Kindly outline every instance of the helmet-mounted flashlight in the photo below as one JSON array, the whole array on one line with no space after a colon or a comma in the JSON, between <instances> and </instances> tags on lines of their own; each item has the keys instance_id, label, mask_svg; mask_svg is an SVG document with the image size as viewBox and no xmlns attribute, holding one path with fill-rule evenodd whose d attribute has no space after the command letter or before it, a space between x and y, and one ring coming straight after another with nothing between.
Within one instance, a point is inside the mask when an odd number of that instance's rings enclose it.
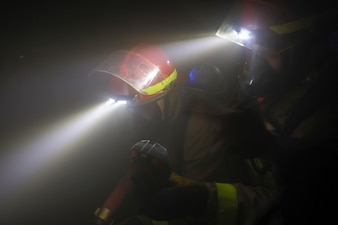
<instances>
[{"instance_id":1,"label":"helmet-mounted flashlight","mask_svg":"<svg viewBox=\"0 0 338 225\"><path fill-rule=\"evenodd\" d=\"M221 26L216 33L216 36L226 39L242 46L252 49L252 47L254 40L254 33L249 30L245 28L237 26L225 24Z\"/></svg>"}]
</instances>

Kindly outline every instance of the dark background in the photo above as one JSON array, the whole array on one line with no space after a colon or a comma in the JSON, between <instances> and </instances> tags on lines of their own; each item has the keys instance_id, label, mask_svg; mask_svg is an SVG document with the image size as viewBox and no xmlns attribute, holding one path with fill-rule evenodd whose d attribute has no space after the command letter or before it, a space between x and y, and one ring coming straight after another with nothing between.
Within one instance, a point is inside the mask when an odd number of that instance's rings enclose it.
<instances>
[{"instance_id":1,"label":"dark background","mask_svg":"<svg viewBox=\"0 0 338 225\"><path fill-rule=\"evenodd\" d=\"M128 165L130 143L128 138L129 118L117 112L107 120L96 124L98 128L73 145L65 147L60 154L51 155L51 149L57 149L78 131L74 130L57 140L50 140L46 138L51 131L50 125L56 123L94 104L97 99L88 91L86 76L94 67L108 56L113 50L126 48L143 41L156 43L175 42L194 33L216 31L228 8L229 1L126 1L101 1L81 2L76 4L62 1L54 2L47 1L39 2L12 3L2 8L1 21L0 70L1 74L0 147L0 225L79 225L90 224L96 207L100 207ZM33 143L39 141L43 142L36 150Z\"/></svg>"}]
</instances>

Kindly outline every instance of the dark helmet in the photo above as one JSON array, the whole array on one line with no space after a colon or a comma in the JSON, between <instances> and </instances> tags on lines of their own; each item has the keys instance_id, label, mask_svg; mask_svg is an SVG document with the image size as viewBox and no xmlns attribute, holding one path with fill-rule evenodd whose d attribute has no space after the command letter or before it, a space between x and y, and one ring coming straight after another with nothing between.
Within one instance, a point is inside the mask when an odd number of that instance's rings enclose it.
<instances>
[{"instance_id":1,"label":"dark helmet","mask_svg":"<svg viewBox=\"0 0 338 225\"><path fill-rule=\"evenodd\" d=\"M238 98L239 94L239 84L238 79L235 78L232 73L226 73L224 68L211 63L203 63L192 68L189 73L189 80L188 84L184 86L187 90L196 92L197 94L201 94L207 97L211 97L215 100L219 100L223 103L229 103L233 102Z\"/></svg>"},{"instance_id":2,"label":"dark helmet","mask_svg":"<svg viewBox=\"0 0 338 225\"><path fill-rule=\"evenodd\" d=\"M216 35L224 38L244 47L250 51L245 51L246 57L241 75L246 81L248 86L252 88L255 95L261 95L289 85L293 83L299 82L304 79L308 70L316 68L322 61L325 54L321 49L327 45L328 33L332 30L337 29L336 16L337 10L336 3L331 4L325 0L319 4L316 2L315 6L311 5L313 1L285 0L241 0L236 2L227 17L217 31Z\"/></svg>"},{"instance_id":3,"label":"dark helmet","mask_svg":"<svg viewBox=\"0 0 338 225\"><path fill-rule=\"evenodd\" d=\"M204 92L210 94L216 93L221 91L225 88L226 84L225 81L224 76L219 68L215 65L211 64L205 64L207 63L196 66L190 70L189 75L189 84L186 86L189 88L197 91Z\"/></svg>"},{"instance_id":4,"label":"dark helmet","mask_svg":"<svg viewBox=\"0 0 338 225\"><path fill-rule=\"evenodd\" d=\"M114 51L108 59L92 71L89 75L89 80L91 84L108 98L112 98L116 100L127 100L133 104L130 105L137 105L155 101L167 94L170 90L177 77L177 71L169 57L164 51L157 46L142 43L127 51Z\"/></svg>"}]
</instances>

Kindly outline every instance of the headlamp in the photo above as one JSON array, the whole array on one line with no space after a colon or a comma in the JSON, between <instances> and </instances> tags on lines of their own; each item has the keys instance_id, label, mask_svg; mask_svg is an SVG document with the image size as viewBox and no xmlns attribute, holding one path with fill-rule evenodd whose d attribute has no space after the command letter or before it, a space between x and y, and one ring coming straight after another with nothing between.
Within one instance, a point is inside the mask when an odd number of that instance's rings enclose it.
<instances>
[{"instance_id":1,"label":"headlamp","mask_svg":"<svg viewBox=\"0 0 338 225\"><path fill-rule=\"evenodd\" d=\"M112 96L108 96L108 100L107 101L112 103L116 103L118 102L122 104L134 103L137 102L137 95L129 96L111 95Z\"/></svg>"},{"instance_id":2,"label":"headlamp","mask_svg":"<svg viewBox=\"0 0 338 225\"><path fill-rule=\"evenodd\" d=\"M226 39L235 43L242 46L252 49L252 47L255 38L253 32L245 28L232 25L224 24L226 25L222 25L218 30L217 29L216 36Z\"/></svg>"},{"instance_id":3,"label":"headlamp","mask_svg":"<svg viewBox=\"0 0 338 225\"><path fill-rule=\"evenodd\" d=\"M276 48L273 43L267 41L266 37L264 37L264 35L261 31L257 30L254 31L243 27L240 27L232 25L225 24L220 27L217 31L215 35L222 38L226 39L241 46L248 48L250 50L254 50L256 54L263 56L272 55L270 54L275 54L280 51L280 48Z\"/></svg>"}]
</instances>

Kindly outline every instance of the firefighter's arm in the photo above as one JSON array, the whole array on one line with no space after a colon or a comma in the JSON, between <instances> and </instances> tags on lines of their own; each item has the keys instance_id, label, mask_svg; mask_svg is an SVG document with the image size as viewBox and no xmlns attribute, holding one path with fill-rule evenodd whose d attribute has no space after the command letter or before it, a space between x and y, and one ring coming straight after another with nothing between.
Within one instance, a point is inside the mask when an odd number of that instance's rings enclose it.
<instances>
[{"instance_id":1,"label":"firefighter's arm","mask_svg":"<svg viewBox=\"0 0 338 225\"><path fill-rule=\"evenodd\" d=\"M164 224L171 221L184 218L206 220L207 224L227 224L231 225L242 224L238 222L253 217L257 213L257 209L262 209L271 199L274 188L267 181L265 175L263 180L252 187L239 184L204 182L193 180L171 173L167 179L159 183L145 178L158 176L149 176L149 174L160 172L159 170L151 167L147 169L147 164L135 163L141 167L136 170L132 177L134 188L134 193L139 206L140 211L151 219L153 224L157 225Z\"/></svg>"},{"instance_id":2,"label":"firefighter's arm","mask_svg":"<svg viewBox=\"0 0 338 225\"><path fill-rule=\"evenodd\" d=\"M201 219L213 224L227 224L231 225L235 224L237 212L237 194L235 186L231 184L221 183L209 183L196 181L185 178L174 173L172 173L168 180L169 182L167 187L164 187L155 192L149 193L140 192L136 191L135 193L139 202L141 211L147 216L152 219L152 224L156 225L171 224L171 221L179 220L183 218L187 220Z\"/></svg>"},{"instance_id":3,"label":"firefighter's arm","mask_svg":"<svg viewBox=\"0 0 338 225\"><path fill-rule=\"evenodd\" d=\"M269 206L274 195L273 189L258 186L256 187L251 187L240 184L218 183L210 183L198 182L190 180L174 174L170 176L170 180L175 180L176 186L162 189L147 198L140 198L141 211L151 219L153 225L170 225L172 220L174 222L183 218L184 221L197 219L207 221L206 224L225 224L229 225L242 224L246 224L249 220L261 214L265 208Z\"/></svg>"},{"instance_id":4,"label":"firefighter's arm","mask_svg":"<svg viewBox=\"0 0 338 225\"><path fill-rule=\"evenodd\" d=\"M231 184L223 183L205 183L206 187L208 191L208 200L205 207L203 207L203 212L196 216L198 218L206 222L204 224L221 224L234 225L236 224L237 208L237 196L235 187ZM177 224L176 222L181 219L172 219L168 218L168 220L152 220L152 225L166 225ZM183 218L179 224L189 224L189 218ZM196 201L191 201L190 204L196 204ZM190 218L190 221L195 221L193 220L197 218ZM198 196L195 198L198 199Z\"/></svg>"}]
</instances>

